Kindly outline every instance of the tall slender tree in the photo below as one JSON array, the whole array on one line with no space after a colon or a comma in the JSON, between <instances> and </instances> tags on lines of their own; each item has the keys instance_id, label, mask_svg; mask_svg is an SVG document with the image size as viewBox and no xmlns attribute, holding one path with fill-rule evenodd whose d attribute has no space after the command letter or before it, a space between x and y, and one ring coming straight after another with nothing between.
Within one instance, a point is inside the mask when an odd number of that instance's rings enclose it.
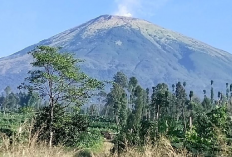
<instances>
[{"instance_id":1,"label":"tall slender tree","mask_svg":"<svg viewBox=\"0 0 232 157\"><path fill-rule=\"evenodd\" d=\"M126 93L122 93L122 95L120 99L120 103L119 118L119 124L121 128L125 127L127 119L127 97Z\"/></svg>"},{"instance_id":2,"label":"tall slender tree","mask_svg":"<svg viewBox=\"0 0 232 157\"><path fill-rule=\"evenodd\" d=\"M203 90L204 98L206 98L206 90Z\"/></svg>"},{"instance_id":3,"label":"tall slender tree","mask_svg":"<svg viewBox=\"0 0 232 157\"><path fill-rule=\"evenodd\" d=\"M193 91L190 91L189 98L191 103L193 96Z\"/></svg>"},{"instance_id":4,"label":"tall slender tree","mask_svg":"<svg viewBox=\"0 0 232 157\"><path fill-rule=\"evenodd\" d=\"M211 104L213 104L214 100L214 96L213 85L214 81L212 79L211 81Z\"/></svg>"},{"instance_id":5,"label":"tall slender tree","mask_svg":"<svg viewBox=\"0 0 232 157\"><path fill-rule=\"evenodd\" d=\"M228 105L229 98L229 94L230 90L229 87L229 83L226 83L226 104Z\"/></svg>"},{"instance_id":6,"label":"tall slender tree","mask_svg":"<svg viewBox=\"0 0 232 157\"><path fill-rule=\"evenodd\" d=\"M186 99L186 95L184 87L182 86L180 82L179 81L176 85L176 91L177 107L180 108L181 108L181 115L184 126L184 131L186 131L186 126L187 128L186 123L186 119L185 110L186 106L185 105ZM178 118L177 119L178 121Z\"/></svg>"}]
</instances>

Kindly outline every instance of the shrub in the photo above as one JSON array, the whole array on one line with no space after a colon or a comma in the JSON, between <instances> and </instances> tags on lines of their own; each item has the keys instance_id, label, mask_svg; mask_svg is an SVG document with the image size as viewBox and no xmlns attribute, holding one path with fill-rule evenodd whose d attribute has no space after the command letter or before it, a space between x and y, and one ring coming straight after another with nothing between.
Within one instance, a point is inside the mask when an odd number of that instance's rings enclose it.
<instances>
[{"instance_id":1,"label":"shrub","mask_svg":"<svg viewBox=\"0 0 232 157\"><path fill-rule=\"evenodd\" d=\"M53 143L54 145L63 144L66 146L75 146L79 141L81 134L87 130L88 126L88 121L86 117L81 115L77 113L69 113L64 110L61 105L56 105L54 109L54 113L53 127L52 125L54 132L53 139ZM49 123L50 125L49 118L49 107L44 107L38 115L36 116L35 123L33 131L34 133L38 131L39 129L39 140L45 141L48 142L49 136Z\"/></svg>"}]
</instances>

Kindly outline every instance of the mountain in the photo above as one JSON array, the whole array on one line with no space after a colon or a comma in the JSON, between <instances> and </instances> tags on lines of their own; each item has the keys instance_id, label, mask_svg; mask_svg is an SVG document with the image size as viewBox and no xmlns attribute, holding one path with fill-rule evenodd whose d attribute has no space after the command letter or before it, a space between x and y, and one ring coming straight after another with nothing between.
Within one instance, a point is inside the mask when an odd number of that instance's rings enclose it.
<instances>
[{"instance_id":1,"label":"mountain","mask_svg":"<svg viewBox=\"0 0 232 157\"><path fill-rule=\"evenodd\" d=\"M211 78L215 82L214 89L225 91L225 83L232 83L230 74L232 73L232 54L218 49L196 40L158 26L144 20L134 18L106 15L104 15L89 21L77 27L70 29L22 50L10 56L0 59L0 89L4 89L8 85L15 88L20 84L27 75L26 74L31 67L30 63L33 59L26 53L38 45L47 45L57 47L63 47L62 51L67 51L75 53L78 58L86 60L81 66L83 71L93 77L103 80L111 80L114 74L118 71L122 71L129 76L136 76L142 86L147 87L153 86L160 82L165 82L170 85L179 81L187 81L187 88L199 92L205 89L210 93L210 82Z\"/></svg>"}]
</instances>

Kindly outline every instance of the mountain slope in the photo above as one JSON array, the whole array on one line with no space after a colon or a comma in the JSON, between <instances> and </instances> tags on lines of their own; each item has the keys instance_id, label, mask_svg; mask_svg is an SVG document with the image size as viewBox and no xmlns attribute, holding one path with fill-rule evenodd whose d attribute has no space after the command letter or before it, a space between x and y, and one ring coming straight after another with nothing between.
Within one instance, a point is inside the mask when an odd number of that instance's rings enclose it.
<instances>
[{"instance_id":1,"label":"mountain slope","mask_svg":"<svg viewBox=\"0 0 232 157\"><path fill-rule=\"evenodd\" d=\"M231 83L232 63L232 55L224 51L215 48L201 42L172 31L165 29L146 21L140 19L116 16L104 15L79 26L66 31L22 50L8 57L0 58L0 80L1 82L0 89L3 89L6 85L10 85L15 88L23 79L30 68L31 57L26 53L38 45L46 45L58 47L63 47L62 51L74 52L77 57L85 60L82 66L83 71L93 77L96 77L102 80L111 80L113 75L118 71L123 71L129 76L136 76L144 87L150 87L159 82L166 82L170 85L179 81L187 81L187 87L200 92L204 89L209 89L210 81L213 78L216 90L221 90L225 91L224 87L226 82Z\"/></svg>"}]
</instances>

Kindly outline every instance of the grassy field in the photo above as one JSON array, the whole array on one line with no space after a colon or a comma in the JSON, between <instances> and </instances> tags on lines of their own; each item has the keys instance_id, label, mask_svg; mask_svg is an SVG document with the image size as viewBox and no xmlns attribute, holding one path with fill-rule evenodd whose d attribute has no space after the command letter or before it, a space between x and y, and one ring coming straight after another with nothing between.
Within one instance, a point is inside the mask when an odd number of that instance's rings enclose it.
<instances>
[{"instance_id":1,"label":"grassy field","mask_svg":"<svg viewBox=\"0 0 232 157\"><path fill-rule=\"evenodd\" d=\"M47 144L45 143L41 143L39 144L34 141L36 140L32 138L31 143L26 144L22 144L14 142L14 143L10 145L10 140L6 138L2 135L2 139L1 152L0 156L5 157L111 157L118 156L118 154L113 154L109 151L113 148L113 144L110 142L105 140L105 141L101 147L102 148L95 149L97 148L82 149L78 150L65 148L65 147L60 146L49 148ZM168 157L172 157L176 156L181 157L190 156L186 151L182 151L176 152L171 145L169 141L163 138L158 144L153 146L149 145L145 146L141 148L128 148L127 147L126 152L119 153L121 157L164 157L162 156Z\"/></svg>"}]
</instances>

